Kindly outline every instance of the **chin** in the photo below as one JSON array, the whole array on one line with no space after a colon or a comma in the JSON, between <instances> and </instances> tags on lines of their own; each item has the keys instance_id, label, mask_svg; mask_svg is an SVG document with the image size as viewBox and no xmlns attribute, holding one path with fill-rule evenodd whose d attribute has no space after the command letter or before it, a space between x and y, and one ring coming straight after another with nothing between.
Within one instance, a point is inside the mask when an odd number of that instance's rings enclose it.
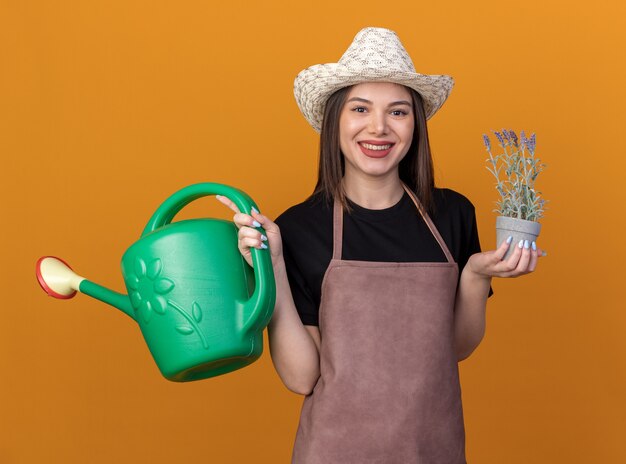
<instances>
[{"instance_id":1,"label":"chin","mask_svg":"<svg viewBox=\"0 0 626 464\"><path fill-rule=\"evenodd\" d=\"M384 162L380 162L383 160L378 160L374 162L378 164L377 166L363 166L362 171L369 175L378 176L382 176L387 175L398 170L398 164L396 163Z\"/></svg>"}]
</instances>

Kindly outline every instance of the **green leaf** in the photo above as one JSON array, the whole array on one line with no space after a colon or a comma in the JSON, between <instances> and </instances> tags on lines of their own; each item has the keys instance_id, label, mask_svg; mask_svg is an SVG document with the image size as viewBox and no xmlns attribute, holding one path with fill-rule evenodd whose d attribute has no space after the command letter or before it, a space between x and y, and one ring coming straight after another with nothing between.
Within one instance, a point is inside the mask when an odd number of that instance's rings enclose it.
<instances>
[{"instance_id":1,"label":"green leaf","mask_svg":"<svg viewBox=\"0 0 626 464\"><path fill-rule=\"evenodd\" d=\"M192 306L192 314L196 322L200 322L202 319L202 311L200 305L196 302L194 302Z\"/></svg>"},{"instance_id":2,"label":"green leaf","mask_svg":"<svg viewBox=\"0 0 626 464\"><path fill-rule=\"evenodd\" d=\"M176 329L178 332L184 335L188 335L194 332L194 329L190 326L177 326Z\"/></svg>"}]
</instances>

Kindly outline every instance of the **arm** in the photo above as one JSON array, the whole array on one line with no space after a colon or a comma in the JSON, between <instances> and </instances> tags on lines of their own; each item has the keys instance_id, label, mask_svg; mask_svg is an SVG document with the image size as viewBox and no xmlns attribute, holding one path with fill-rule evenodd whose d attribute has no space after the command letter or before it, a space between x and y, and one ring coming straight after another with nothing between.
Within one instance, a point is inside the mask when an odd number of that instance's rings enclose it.
<instances>
[{"instance_id":1,"label":"arm","mask_svg":"<svg viewBox=\"0 0 626 464\"><path fill-rule=\"evenodd\" d=\"M238 247L246 262L252 266L250 247L262 248L265 241L269 241L276 286L276 302L272 318L268 326L270 352L275 369L285 386L293 392L306 395L311 392L319 376L319 353L320 337L318 328L303 325L297 312L289 284L282 252L282 240L278 226L268 218L253 211L252 216L240 213L237 207L226 197L217 195L217 199L235 211L234 221L238 228ZM265 229L268 237L262 237L260 231L255 227L260 225Z\"/></svg>"},{"instance_id":2,"label":"arm","mask_svg":"<svg viewBox=\"0 0 626 464\"><path fill-rule=\"evenodd\" d=\"M474 272L466 264L462 272L459 286L457 290L454 314L454 337L456 346L458 362L465 359L475 350L483 338L485 331L486 305L489 289L491 282L491 277L478 275Z\"/></svg>"},{"instance_id":3,"label":"arm","mask_svg":"<svg viewBox=\"0 0 626 464\"><path fill-rule=\"evenodd\" d=\"M514 250L506 261L502 260L510 245L505 240L497 250L473 254L463 269L456 297L455 308L455 323L454 334L458 361L464 360L471 355L483 338L485 331L486 309L487 298L492 277L517 277L534 271L538 258L544 254L541 249L519 247L517 243Z\"/></svg>"},{"instance_id":4,"label":"arm","mask_svg":"<svg viewBox=\"0 0 626 464\"><path fill-rule=\"evenodd\" d=\"M293 392L305 395L310 394L320 374L319 365L319 347L320 341L319 328L312 326L303 326L295 306L287 278L284 262L282 257L274 269L276 281L277 298L273 316L268 327L269 342L272 359L276 370L286 387Z\"/></svg>"}]
</instances>

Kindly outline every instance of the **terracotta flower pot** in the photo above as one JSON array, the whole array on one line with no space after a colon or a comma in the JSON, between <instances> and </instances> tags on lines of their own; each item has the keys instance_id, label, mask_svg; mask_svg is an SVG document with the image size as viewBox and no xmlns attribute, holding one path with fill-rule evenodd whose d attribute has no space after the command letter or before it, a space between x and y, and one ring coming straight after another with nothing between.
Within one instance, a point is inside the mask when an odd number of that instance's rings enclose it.
<instances>
[{"instance_id":1,"label":"terracotta flower pot","mask_svg":"<svg viewBox=\"0 0 626 464\"><path fill-rule=\"evenodd\" d=\"M496 219L496 236L497 242L496 246L498 246L510 236L513 236L510 247L505 255L504 259L506 259L518 244L522 240L527 240L531 243L536 240L539 235L541 228L541 224L538 222L503 216L498 216Z\"/></svg>"}]
</instances>

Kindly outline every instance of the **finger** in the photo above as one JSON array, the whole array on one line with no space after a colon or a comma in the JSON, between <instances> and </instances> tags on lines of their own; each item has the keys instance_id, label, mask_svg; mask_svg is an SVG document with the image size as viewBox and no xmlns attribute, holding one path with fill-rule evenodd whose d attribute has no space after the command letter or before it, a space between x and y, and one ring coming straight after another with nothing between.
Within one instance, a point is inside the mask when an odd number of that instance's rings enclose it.
<instances>
[{"instance_id":1,"label":"finger","mask_svg":"<svg viewBox=\"0 0 626 464\"><path fill-rule=\"evenodd\" d=\"M241 240L240 241L240 245L243 245L244 247L251 248L263 248L263 249L267 248L267 245L261 240L256 238L246 237Z\"/></svg>"},{"instance_id":2,"label":"finger","mask_svg":"<svg viewBox=\"0 0 626 464\"><path fill-rule=\"evenodd\" d=\"M522 254L523 244L523 240L522 240L516 244L510 244L513 246L513 250L507 259L502 262L502 268L506 275L508 277L514 274L520 260Z\"/></svg>"},{"instance_id":3,"label":"finger","mask_svg":"<svg viewBox=\"0 0 626 464\"><path fill-rule=\"evenodd\" d=\"M512 236L510 236L505 240L503 241L495 251L493 256L499 261L501 261L504 257L510 246L512 240Z\"/></svg>"},{"instance_id":4,"label":"finger","mask_svg":"<svg viewBox=\"0 0 626 464\"><path fill-rule=\"evenodd\" d=\"M260 224L267 232L272 233L278 232L279 228L274 222L267 217L261 214L253 208L251 214L254 219L257 220Z\"/></svg>"},{"instance_id":5,"label":"finger","mask_svg":"<svg viewBox=\"0 0 626 464\"><path fill-rule=\"evenodd\" d=\"M532 272L535 270L539 256L541 256L539 254L540 250L537 248L536 243L535 241L532 242L530 260L528 267L528 272Z\"/></svg>"},{"instance_id":6,"label":"finger","mask_svg":"<svg viewBox=\"0 0 626 464\"><path fill-rule=\"evenodd\" d=\"M237 226L242 227L246 226L254 228L262 226L261 224L249 215L242 213L235 214L233 219Z\"/></svg>"},{"instance_id":7,"label":"finger","mask_svg":"<svg viewBox=\"0 0 626 464\"><path fill-rule=\"evenodd\" d=\"M216 199L227 206L236 213L240 212L237 206L228 198L224 196L220 195L216 195Z\"/></svg>"},{"instance_id":8,"label":"finger","mask_svg":"<svg viewBox=\"0 0 626 464\"><path fill-rule=\"evenodd\" d=\"M245 226L239 229L238 236L239 239L242 240L245 238L251 238L262 241L267 241L267 237L258 230Z\"/></svg>"},{"instance_id":9,"label":"finger","mask_svg":"<svg viewBox=\"0 0 626 464\"><path fill-rule=\"evenodd\" d=\"M516 275L520 275L528 273L528 267L530 262L531 256L530 242L528 240L524 240L522 251L518 264L516 268Z\"/></svg>"},{"instance_id":10,"label":"finger","mask_svg":"<svg viewBox=\"0 0 626 464\"><path fill-rule=\"evenodd\" d=\"M536 251L537 257L539 258L547 256L547 254L546 250L541 248L537 245L536 246L536 242L535 241ZM532 249L532 244L531 247Z\"/></svg>"}]
</instances>

